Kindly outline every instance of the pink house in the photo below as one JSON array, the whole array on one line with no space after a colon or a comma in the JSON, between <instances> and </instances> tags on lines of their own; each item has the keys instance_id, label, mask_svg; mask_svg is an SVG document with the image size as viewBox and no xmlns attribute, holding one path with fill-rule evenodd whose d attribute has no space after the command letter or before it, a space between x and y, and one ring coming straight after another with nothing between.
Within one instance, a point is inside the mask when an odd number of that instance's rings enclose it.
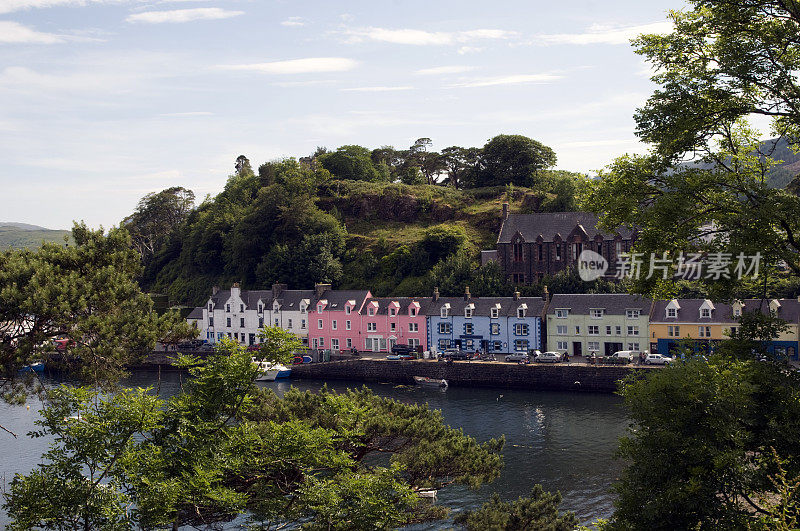
<instances>
[{"instance_id":1,"label":"pink house","mask_svg":"<svg viewBox=\"0 0 800 531\"><path fill-rule=\"evenodd\" d=\"M319 284L315 286L316 298L313 302L308 315L309 319L309 347L313 349L330 350L348 350L353 347L362 350L363 346L360 333L361 321L360 313L366 300L372 296L368 290L332 290L328 284Z\"/></svg>"},{"instance_id":2,"label":"pink house","mask_svg":"<svg viewBox=\"0 0 800 531\"><path fill-rule=\"evenodd\" d=\"M424 350L428 349L427 341L426 308L431 299L427 298L396 297L394 298L369 298L365 301L361 314L361 343L358 348L368 351L379 352L388 352L396 344L416 347L421 346Z\"/></svg>"}]
</instances>

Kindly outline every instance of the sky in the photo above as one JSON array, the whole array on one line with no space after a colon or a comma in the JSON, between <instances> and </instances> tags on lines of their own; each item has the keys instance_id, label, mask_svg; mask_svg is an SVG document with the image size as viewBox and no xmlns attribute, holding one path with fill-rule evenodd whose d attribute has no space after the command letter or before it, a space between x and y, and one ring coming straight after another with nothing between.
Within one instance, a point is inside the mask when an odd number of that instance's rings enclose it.
<instances>
[{"instance_id":1,"label":"sky","mask_svg":"<svg viewBox=\"0 0 800 531\"><path fill-rule=\"evenodd\" d=\"M199 200L222 189L238 155L245 154L254 168L267 160L312 154L318 145L332 149L345 144L407 148L419 137L431 137L435 148L480 146L497 134L523 134L555 149L559 169L593 173L625 153L643 153L647 148L636 140L633 114L654 89L649 65L633 51L628 40L640 33L668 33L667 10L684 8L682 1L614 0L597 1L423 0L0 0L0 220L30 223L52 228L70 228L74 219L107 229L132 212L142 195L176 185L194 190Z\"/></svg>"}]
</instances>

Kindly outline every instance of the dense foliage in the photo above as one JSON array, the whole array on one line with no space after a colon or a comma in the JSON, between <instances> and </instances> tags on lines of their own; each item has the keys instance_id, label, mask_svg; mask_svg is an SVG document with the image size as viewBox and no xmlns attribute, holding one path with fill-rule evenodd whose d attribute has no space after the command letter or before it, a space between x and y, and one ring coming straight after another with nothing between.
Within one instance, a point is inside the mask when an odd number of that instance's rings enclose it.
<instances>
[{"instance_id":1,"label":"dense foliage","mask_svg":"<svg viewBox=\"0 0 800 531\"><path fill-rule=\"evenodd\" d=\"M573 513L559 514L558 507L561 501L560 493L549 493L543 490L542 486L537 484L532 490L530 497L518 499L512 502L505 502L495 493L490 500L477 510L461 513L455 519L455 523L463 526L469 531L572 531L577 528L578 520Z\"/></svg>"},{"instance_id":2,"label":"dense foliage","mask_svg":"<svg viewBox=\"0 0 800 531\"><path fill-rule=\"evenodd\" d=\"M124 390L110 396L85 388L61 387L53 391L34 436L52 436L54 441L40 466L29 474L14 477L4 506L13 520L12 528L95 529L160 528L187 525L198 527L233 520L238 514L261 529L300 523L311 529L385 529L444 516L447 510L421 501L416 491L460 482L474 488L499 476L503 439L481 443L445 425L440 413L419 405L408 405L376 396L367 389L338 393L325 389L315 394L290 389L282 398L252 383L258 372L247 351L237 343L224 340L216 353L203 363L186 358L182 361L192 374L179 394L165 400L147 390ZM376 461L376 454L390 457Z\"/></svg>"}]
</instances>

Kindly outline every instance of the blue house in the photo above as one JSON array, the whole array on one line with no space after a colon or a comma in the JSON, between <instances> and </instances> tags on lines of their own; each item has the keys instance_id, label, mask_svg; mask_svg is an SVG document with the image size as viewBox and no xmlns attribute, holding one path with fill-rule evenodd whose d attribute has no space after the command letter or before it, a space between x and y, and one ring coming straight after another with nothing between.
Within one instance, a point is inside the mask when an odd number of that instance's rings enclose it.
<instances>
[{"instance_id":1,"label":"blue house","mask_svg":"<svg viewBox=\"0 0 800 531\"><path fill-rule=\"evenodd\" d=\"M448 348L457 348L470 352L478 350L489 353L527 352L531 349L542 349L542 315L544 307L544 299L535 297L520 297L518 292L514 297L472 297L468 288L463 297L440 297L437 288L426 310L428 342L429 348L441 352Z\"/></svg>"}]
</instances>

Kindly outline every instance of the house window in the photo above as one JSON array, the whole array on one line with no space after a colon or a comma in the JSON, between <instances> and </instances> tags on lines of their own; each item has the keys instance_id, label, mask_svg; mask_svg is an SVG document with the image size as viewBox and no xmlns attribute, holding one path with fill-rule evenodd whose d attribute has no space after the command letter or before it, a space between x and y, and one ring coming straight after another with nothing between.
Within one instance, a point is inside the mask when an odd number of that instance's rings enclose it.
<instances>
[{"instance_id":1,"label":"house window","mask_svg":"<svg viewBox=\"0 0 800 531\"><path fill-rule=\"evenodd\" d=\"M525 316L526 311L525 308L518 308L517 311L517 317L520 318L524 318Z\"/></svg>"},{"instance_id":2,"label":"house window","mask_svg":"<svg viewBox=\"0 0 800 531\"><path fill-rule=\"evenodd\" d=\"M438 327L440 335L441 334L447 334L451 333L451 324L449 323L439 323L439 327Z\"/></svg>"},{"instance_id":3,"label":"house window","mask_svg":"<svg viewBox=\"0 0 800 531\"><path fill-rule=\"evenodd\" d=\"M209 317L208 319L208 323L209 327L213 327L214 325L214 319L213 317Z\"/></svg>"},{"instance_id":4,"label":"house window","mask_svg":"<svg viewBox=\"0 0 800 531\"><path fill-rule=\"evenodd\" d=\"M569 309L556 309L556 317L559 318L567 318L569 314Z\"/></svg>"},{"instance_id":5,"label":"house window","mask_svg":"<svg viewBox=\"0 0 800 531\"><path fill-rule=\"evenodd\" d=\"M674 308L668 308L667 311L667 318L675 318L677 313L677 310Z\"/></svg>"},{"instance_id":6,"label":"house window","mask_svg":"<svg viewBox=\"0 0 800 531\"><path fill-rule=\"evenodd\" d=\"M396 324L397 323L394 322L390 323L390 330L391 332L395 332L396 330Z\"/></svg>"},{"instance_id":7,"label":"house window","mask_svg":"<svg viewBox=\"0 0 800 531\"><path fill-rule=\"evenodd\" d=\"M588 328L588 334L591 335L599 335L599 326L595 325L589 325Z\"/></svg>"},{"instance_id":8,"label":"house window","mask_svg":"<svg viewBox=\"0 0 800 531\"><path fill-rule=\"evenodd\" d=\"M346 341L347 348L352 348L352 340L351 338L347 338Z\"/></svg>"},{"instance_id":9,"label":"house window","mask_svg":"<svg viewBox=\"0 0 800 531\"><path fill-rule=\"evenodd\" d=\"M448 317L448 309L447 307L443 307L440 311L440 315L443 319L444 318Z\"/></svg>"},{"instance_id":10,"label":"house window","mask_svg":"<svg viewBox=\"0 0 800 531\"><path fill-rule=\"evenodd\" d=\"M409 337L408 342L409 347L415 348L419 346L420 342L421 341L417 338L410 338Z\"/></svg>"},{"instance_id":11,"label":"house window","mask_svg":"<svg viewBox=\"0 0 800 531\"><path fill-rule=\"evenodd\" d=\"M446 339L440 339L438 342L439 350L445 351L448 347L448 340Z\"/></svg>"},{"instance_id":12,"label":"house window","mask_svg":"<svg viewBox=\"0 0 800 531\"><path fill-rule=\"evenodd\" d=\"M701 318L710 318L710 309L706 308L702 308L701 311Z\"/></svg>"},{"instance_id":13,"label":"house window","mask_svg":"<svg viewBox=\"0 0 800 531\"><path fill-rule=\"evenodd\" d=\"M323 321L322 319L318 319L318 329L323 329Z\"/></svg>"},{"instance_id":14,"label":"house window","mask_svg":"<svg viewBox=\"0 0 800 531\"><path fill-rule=\"evenodd\" d=\"M499 317L499 309L495 307L496 308L491 308L491 318L495 319Z\"/></svg>"},{"instance_id":15,"label":"house window","mask_svg":"<svg viewBox=\"0 0 800 531\"><path fill-rule=\"evenodd\" d=\"M368 315L370 316L374 316L375 314L375 308L372 306L371 305L368 309Z\"/></svg>"},{"instance_id":16,"label":"house window","mask_svg":"<svg viewBox=\"0 0 800 531\"><path fill-rule=\"evenodd\" d=\"M331 325L332 323L332 330L336 330L338 329L338 325L337 320L332 320Z\"/></svg>"},{"instance_id":17,"label":"house window","mask_svg":"<svg viewBox=\"0 0 800 531\"><path fill-rule=\"evenodd\" d=\"M409 332L415 333L413 332L418 332L418 323L409 323Z\"/></svg>"},{"instance_id":18,"label":"house window","mask_svg":"<svg viewBox=\"0 0 800 531\"><path fill-rule=\"evenodd\" d=\"M500 327L499 323L491 323L490 327L490 331L491 335L499 335L500 333Z\"/></svg>"},{"instance_id":19,"label":"house window","mask_svg":"<svg viewBox=\"0 0 800 531\"><path fill-rule=\"evenodd\" d=\"M668 325L668 336L675 337L681 336L680 335L680 326L674 326L670 325L669 327Z\"/></svg>"},{"instance_id":20,"label":"house window","mask_svg":"<svg viewBox=\"0 0 800 531\"><path fill-rule=\"evenodd\" d=\"M587 343L587 347L590 352L599 352L600 348L600 343L595 341L590 341Z\"/></svg>"},{"instance_id":21,"label":"house window","mask_svg":"<svg viewBox=\"0 0 800 531\"><path fill-rule=\"evenodd\" d=\"M732 325L729 330L729 336L732 337L737 334L738 328L739 327L733 327Z\"/></svg>"},{"instance_id":22,"label":"house window","mask_svg":"<svg viewBox=\"0 0 800 531\"><path fill-rule=\"evenodd\" d=\"M622 251L622 245L621 241L616 241L615 244L615 252L617 257L619 257L621 255Z\"/></svg>"},{"instance_id":23,"label":"house window","mask_svg":"<svg viewBox=\"0 0 800 531\"><path fill-rule=\"evenodd\" d=\"M226 320L226 325L227 327L231 327L231 319L229 316Z\"/></svg>"},{"instance_id":24,"label":"house window","mask_svg":"<svg viewBox=\"0 0 800 531\"><path fill-rule=\"evenodd\" d=\"M367 331L373 332L377 330L377 324L374 322L368 322L367 325Z\"/></svg>"},{"instance_id":25,"label":"house window","mask_svg":"<svg viewBox=\"0 0 800 531\"><path fill-rule=\"evenodd\" d=\"M389 311L389 316L391 317L395 317L396 315L396 309L394 308L390 308Z\"/></svg>"},{"instance_id":26,"label":"house window","mask_svg":"<svg viewBox=\"0 0 800 531\"><path fill-rule=\"evenodd\" d=\"M319 346L320 348L324 348L324 338L320 337L319 340Z\"/></svg>"},{"instance_id":27,"label":"house window","mask_svg":"<svg viewBox=\"0 0 800 531\"><path fill-rule=\"evenodd\" d=\"M639 327L637 326L627 326L627 334L630 335L639 335Z\"/></svg>"},{"instance_id":28,"label":"house window","mask_svg":"<svg viewBox=\"0 0 800 531\"><path fill-rule=\"evenodd\" d=\"M521 284L525 282L525 275L522 273L512 273L511 278L512 276L512 283L517 283Z\"/></svg>"},{"instance_id":29,"label":"house window","mask_svg":"<svg viewBox=\"0 0 800 531\"><path fill-rule=\"evenodd\" d=\"M640 316L640 310L636 309L627 309L626 312L626 317L629 319L638 319Z\"/></svg>"},{"instance_id":30,"label":"house window","mask_svg":"<svg viewBox=\"0 0 800 531\"><path fill-rule=\"evenodd\" d=\"M351 313L351 307L350 305L346 305L345 310L346 315L350 315Z\"/></svg>"},{"instance_id":31,"label":"house window","mask_svg":"<svg viewBox=\"0 0 800 531\"><path fill-rule=\"evenodd\" d=\"M566 341L557 341L557 350L564 351L566 351L568 348L568 342Z\"/></svg>"},{"instance_id":32,"label":"house window","mask_svg":"<svg viewBox=\"0 0 800 531\"><path fill-rule=\"evenodd\" d=\"M567 335L568 331L567 330L567 326L565 325L557 325L557 334L560 335Z\"/></svg>"},{"instance_id":33,"label":"house window","mask_svg":"<svg viewBox=\"0 0 800 531\"><path fill-rule=\"evenodd\" d=\"M612 326L608 325L605 327L606 333L606 335L612 335Z\"/></svg>"},{"instance_id":34,"label":"house window","mask_svg":"<svg viewBox=\"0 0 800 531\"><path fill-rule=\"evenodd\" d=\"M417 308L415 307L411 307L409 311L411 317L416 317L417 315Z\"/></svg>"},{"instance_id":35,"label":"house window","mask_svg":"<svg viewBox=\"0 0 800 531\"><path fill-rule=\"evenodd\" d=\"M292 319L288 319L288 328L291 329L292 327Z\"/></svg>"},{"instance_id":36,"label":"house window","mask_svg":"<svg viewBox=\"0 0 800 531\"><path fill-rule=\"evenodd\" d=\"M581 331L580 332L580 327L581 326L577 325L575 327L575 333L576 335L580 335Z\"/></svg>"},{"instance_id":37,"label":"house window","mask_svg":"<svg viewBox=\"0 0 800 531\"><path fill-rule=\"evenodd\" d=\"M240 318L240 328L244 328L245 326L245 320L244 318Z\"/></svg>"},{"instance_id":38,"label":"house window","mask_svg":"<svg viewBox=\"0 0 800 531\"><path fill-rule=\"evenodd\" d=\"M555 243L555 259L557 260L561 260L561 245L557 243L556 245Z\"/></svg>"},{"instance_id":39,"label":"house window","mask_svg":"<svg viewBox=\"0 0 800 531\"><path fill-rule=\"evenodd\" d=\"M346 320L346 330L351 330L351 322L350 320Z\"/></svg>"},{"instance_id":40,"label":"house window","mask_svg":"<svg viewBox=\"0 0 800 531\"><path fill-rule=\"evenodd\" d=\"M209 304L208 307L208 311L211 312L213 311L213 304Z\"/></svg>"},{"instance_id":41,"label":"house window","mask_svg":"<svg viewBox=\"0 0 800 531\"><path fill-rule=\"evenodd\" d=\"M537 247L538 247L538 261L542 261L543 259L543 246L540 242Z\"/></svg>"},{"instance_id":42,"label":"house window","mask_svg":"<svg viewBox=\"0 0 800 531\"><path fill-rule=\"evenodd\" d=\"M629 342L631 343L627 343L627 350L631 350L632 351L637 352L640 350L639 347L639 343L637 342Z\"/></svg>"},{"instance_id":43,"label":"house window","mask_svg":"<svg viewBox=\"0 0 800 531\"><path fill-rule=\"evenodd\" d=\"M301 329L304 330L306 329L306 321L305 319L301 319Z\"/></svg>"},{"instance_id":44,"label":"house window","mask_svg":"<svg viewBox=\"0 0 800 531\"><path fill-rule=\"evenodd\" d=\"M527 352L528 350L528 344L529 344L528 340L515 340L514 343L515 351Z\"/></svg>"},{"instance_id":45,"label":"house window","mask_svg":"<svg viewBox=\"0 0 800 531\"><path fill-rule=\"evenodd\" d=\"M258 312L259 314L263 313L263 305L259 304L258 307Z\"/></svg>"},{"instance_id":46,"label":"house window","mask_svg":"<svg viewBox=\"0 0 800 531\"><path fill-rule=\"evenodd\" d=\"M240 304L240 312L244 312L244 305L242 304Z\"/></svg>"},{"instance_id":47,"label":"house window","mask_svg":"<svg viewBox=\"0 0 800 531\"><path fill-rule=\"evenodd\" d=\"M573 246L573 257L572 255L573 260L577 260L581 253L583 249L582 248L582 243L574 243Z\"/></svg>"},{"instance_id":48,"label":"house window","mask_svg":"<svg viewBox=\"0 0 800 531\"><path fill-rule=\"evenodd\" d=\"M523 324L519 323L521 324L515 324L514 327L514 331L515 335L519 336L524 335L528 335L528 326L527 324Z\"/></svg>"},{"instance_id":49,"label":"house window","mask_svg":"<svg viewBox=\"0 0 800 531\"><path fill-rule=\"evenodd\" d=\"M320 304L319 306L318 304L317 312L320 313L323 311L324 307L324 305Z\"/></svg>"},{"instance_id":50,"label":"house window","mask_svg":"<svg viewBox=\"0 0 800 531\"><path fill-rule=\"evenodd\" d=\"M516 243L512 245L513 249L513 261L515 262L519 262L523 261L523 245L520 243Z\"/></svg>"},{"instance_id":51,"label":"house window","mask_svg":"<svg viewBox=\"0 0 800 531\"><path fill-rule=\"evenodd\" d=\"M622 329L621 325L617 325L616 327L615 325L615 335L620 335L622 334L621 329Z\"/></svg>"},{"instance_id":52,"label":"house window","mask_svg":"<svg viewBox=\"0 0 800 531\"><path fill-rule=\"evenodd\" d=\"M733 315L736 317L740 317L741 315L741 309L737 308L735 310L734 308Z\"/></svg>"},{"instance_id":53,"label":"house window","mask_svg":"<svg viewBox=\"0 0 800 531\"><path fill-rule=\"evenodd\" d=\"M465 308L465 318L472 318L473 314L473 309L471 308Z\"/></svg>"},{"instance_id":54,"label":"house window","mask_svg":"<svg viewBox=\"0 0 800 531\"><path fill-rule=\"evenodd\" d=\"M710 327L708 326L700 326L699 329L699 337L703 337L710 338L711 336L710 331Z\"/></svg>"},{"instance_id":55,"label":"house window","mask_svg":"<svg viewBox=\"0 0 800 531\"><path fill-rule=\"evenodd\" d=\"M230 304L226 304L226 313L230 313L231 309L231 308Z\"/></svg>"},{"instance_id":56,"label":"house window","mask_svg":"<svg viewBox=\"0 0 800 531\"><path fill-rule=\"evenodd\" d=\"M474 327L472 323L465 323L464 326L464 333L467 334L473 334Z\"/></svg>"},{"instance_id":57,"label":"house window","mask_svg":"<svg viewBox=\"0 0 800 531\"><path fill-rule=\"evenodd\" d=\"M502 342L500 341L494 341L489 343L489 347L494 351L501 351L502 349Z\"/></svg>"},{"instance_id":58,"label":"house window","mask_svg":"<svg viewBox=\"0 0 800 531\"><path fill-rule=\"evenodd\" d=\"M339 348L339 339L335 338L332 338L331 341L331 348L334 350L338 350Z\"/></svg>"},{"instance_id":59,"label":"house window","mask_svg":"<svg viewBox=\"0 0 800 531\"><path fill-rule=\"evenodd\" d=\"M599 319L603 317L604 310L602 309L592 309L591 308L590 313L591 318L595 319Z\"/></svg>"},{"instance_id":60,"label":"house window","mask_svg":"<svg viewBox=\"0 0 800 531\"><path fill-rule=\"evenodd\" d=\"M275 318L274 321L274 326L278 327L279 325L279 318Z\"/></svg>"}]
</instances>

